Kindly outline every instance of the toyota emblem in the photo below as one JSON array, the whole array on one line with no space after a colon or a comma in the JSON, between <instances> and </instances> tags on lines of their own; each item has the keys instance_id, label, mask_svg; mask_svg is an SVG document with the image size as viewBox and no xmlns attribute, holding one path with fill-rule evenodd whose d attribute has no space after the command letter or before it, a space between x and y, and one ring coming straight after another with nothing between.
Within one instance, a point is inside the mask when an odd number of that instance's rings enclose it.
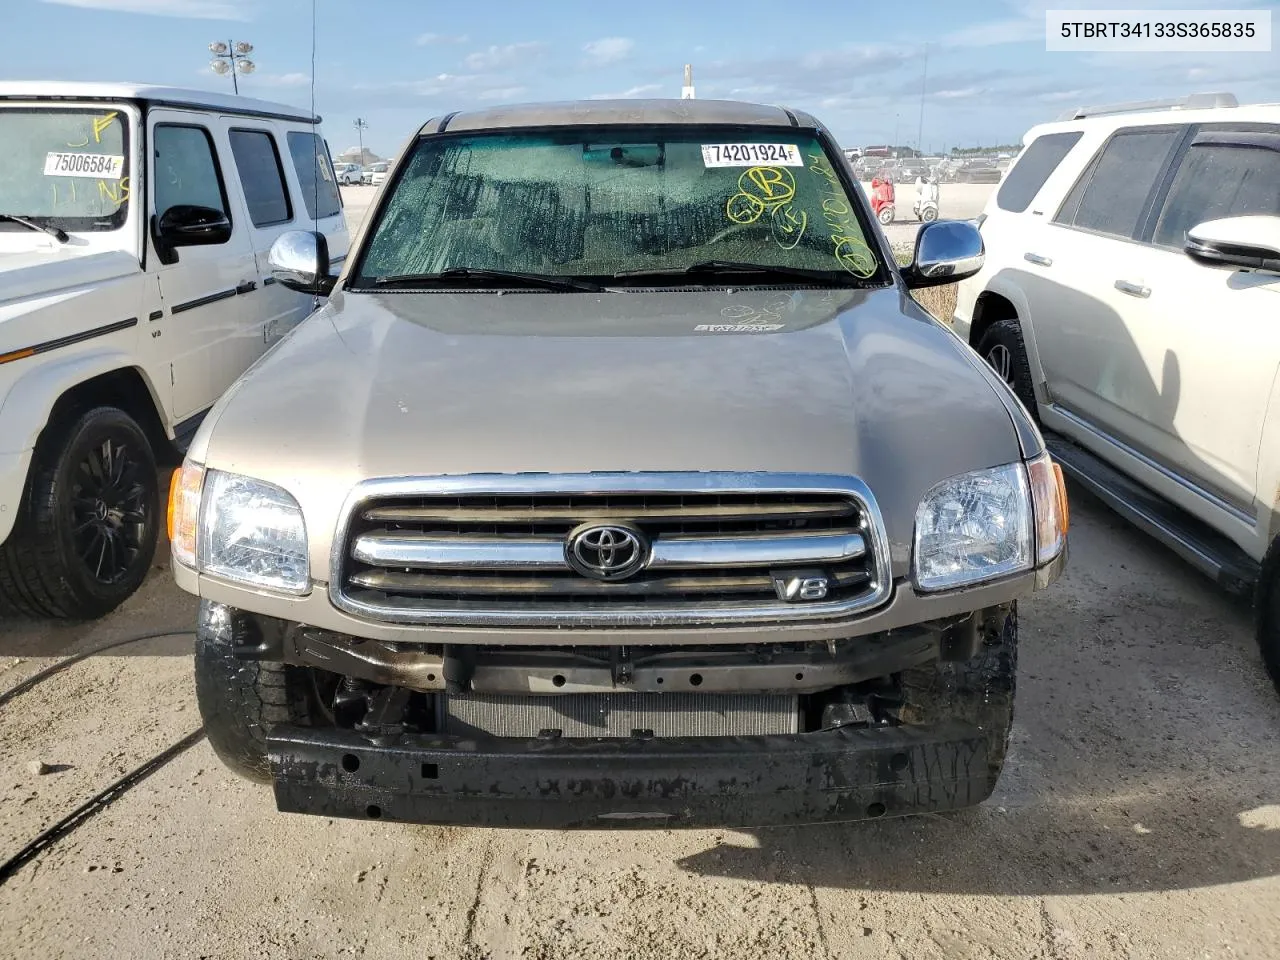
<instances>
[{"instance_id":1,"label":"toyota emblem","mask_svg":"<svg viewBox=\"0 0 1280 960\"><path fill-rule=\"evenodd\" d=\"M570 567L583 576L604 581L622 580L641 570L648 561L649 545L643 533L634 527L617 524L588 523L578 527L568 535L565 545L565 558Z\"/></svg>"}]
</instances>

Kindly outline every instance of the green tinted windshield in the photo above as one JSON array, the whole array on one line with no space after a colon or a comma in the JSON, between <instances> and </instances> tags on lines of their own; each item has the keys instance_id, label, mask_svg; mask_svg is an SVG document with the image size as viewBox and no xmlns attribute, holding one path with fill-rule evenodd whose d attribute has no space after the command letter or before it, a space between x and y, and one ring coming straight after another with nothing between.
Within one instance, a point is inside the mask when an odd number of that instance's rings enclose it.
<instances>
[{"instance_id":1,"label":"green tinted windshield","mask_svg":"<svg viewBox=\"0 0 1280 960\"><path fill-rule=\"evenodd\" d=\"M0 107L0 144L4 144L5 160L0 166L0 214L16 215L70 231L114 230L124 223L130 192L127 115L111 106L93 109L33 108ZM16 229L0 220L0 230Z\"/></svg>"},{"instance_id":2,"label":"green tinted windshield","mask_svg":"<svg viewBox=\"0 0 1280 960\"><path fill-rule=\"evenodd\" d=\"M679 271L699 263L718 261L825 271L854 283L874 276L881 268L847 193L827 154L813 136L790 130L748 133L711 127L631 134L605 129L426 138L415 145L373 231L356 285L394 276L432 274L461 267L575 277L609 277L627 270Z\"/></svg>"}]
</instances>

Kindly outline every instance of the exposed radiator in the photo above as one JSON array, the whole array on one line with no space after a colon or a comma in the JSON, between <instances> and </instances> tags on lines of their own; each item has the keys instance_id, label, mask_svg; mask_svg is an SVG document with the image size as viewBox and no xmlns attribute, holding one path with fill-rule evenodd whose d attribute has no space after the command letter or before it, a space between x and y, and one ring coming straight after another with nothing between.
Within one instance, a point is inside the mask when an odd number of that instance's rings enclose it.
<instances>
[{"instance_id":1,"label":"exposed radiator","mask_svg":"<svg viewBox=\"0 0 1280 960\"><path fill-rule=\"evenodd\" d=\"M449 697L446 708L446 732L462 736L480 734L504 737L535 737L545 730L559 730L564 737L630 737L640 730L651 731L655 737L698 737L772 735L798 732L798 697L785 694L607 693L528 696Z\"/></svg>"}]
</instances>

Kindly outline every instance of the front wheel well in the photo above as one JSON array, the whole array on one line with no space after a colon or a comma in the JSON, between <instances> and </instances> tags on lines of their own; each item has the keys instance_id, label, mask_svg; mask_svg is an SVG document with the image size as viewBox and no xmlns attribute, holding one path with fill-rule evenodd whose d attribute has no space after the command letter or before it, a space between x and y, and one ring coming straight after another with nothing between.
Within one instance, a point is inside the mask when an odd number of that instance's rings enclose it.
<instances>
[{"instance_id":1,"label":"front wheel well","mask_svg":"<svg viewBox=\"0 0 1280 960\"><path fill-rule=\"evenodd\" d=\"M138 423L150 443L157 462L166 465L175 465L180 462L180 457L167 433L155 400L138 368L125 367L88 379L67 389L53 405L45 430L55 429L75 416L96 406L111 406L122 410Z\"/></svg>"},{"instance_id":2,"label":"front wheel well","mask_svg":"<svg viewBox=\"0 0 1280 960\"><path fill-rule=\"evenodd\" d=\"M976 348L989 328L1001 320L1018 320L1017 308L1007 299L997 293L985 292L978 297L974 307L969 336L969 344Z\"/></svg>"}]
</instances>

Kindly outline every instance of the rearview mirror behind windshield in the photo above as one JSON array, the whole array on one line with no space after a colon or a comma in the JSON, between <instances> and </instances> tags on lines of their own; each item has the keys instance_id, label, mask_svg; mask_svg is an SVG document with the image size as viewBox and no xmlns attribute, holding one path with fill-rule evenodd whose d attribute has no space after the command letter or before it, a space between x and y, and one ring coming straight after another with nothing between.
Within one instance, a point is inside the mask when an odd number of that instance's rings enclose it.
<instances>
[{"instance_id":1,"label":"rearview mirror behind windshield","mask_svg":"<svg viewBox=\"0 0 1280 960\"><path fill-rule=\"evenodd\" d=\"M662 167L665 162L665 144L629 143L628 144L584 145L583 150L584 163L595 165L635 168L652 167Z\"/></svg>"}]
</instances>

